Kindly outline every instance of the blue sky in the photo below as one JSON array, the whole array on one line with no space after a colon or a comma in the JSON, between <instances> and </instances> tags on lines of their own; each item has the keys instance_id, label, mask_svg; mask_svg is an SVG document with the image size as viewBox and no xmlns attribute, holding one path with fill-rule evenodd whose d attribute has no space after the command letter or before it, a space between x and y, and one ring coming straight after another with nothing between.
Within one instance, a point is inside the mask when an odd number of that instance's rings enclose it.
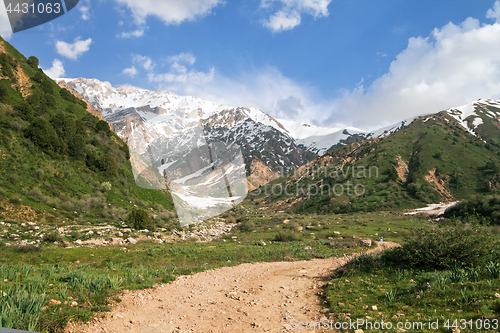
<instances>
[{"instance_id":1,"label":"blue sky","mask_svg":"<svg viewBox=\"0 0 500 333\"><path fill-rule=\"evenodd\" d=\"M500 98L500 1L430 0L107 0L81 0L77 7L62 17L36 28L10 35L1 33L26 56L37 55L42 68L53 77L85 77L108 81L115 86L129 84L143 88L168 90L183 95L192 95L233 105L257 107L276 117L302 121L324 126L346 125L369 129L395 122L404 118L464 104L480 98Z\"/></svg>"}]
</instances>

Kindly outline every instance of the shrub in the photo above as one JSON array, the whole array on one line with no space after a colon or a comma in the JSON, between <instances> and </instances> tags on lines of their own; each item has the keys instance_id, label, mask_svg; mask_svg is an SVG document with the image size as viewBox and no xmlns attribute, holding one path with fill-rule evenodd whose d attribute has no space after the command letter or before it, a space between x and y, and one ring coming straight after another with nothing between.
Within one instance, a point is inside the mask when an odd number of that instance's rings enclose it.
<instances>
[{"instance_id":1,"label":"shrub","mask_svg":"<svg viewBox=\"0 0 500 333\"><path fill-rule=\"evenodd\" d=\"M444 213L444 217L463 217L475 215L478 215L485 218L491 222L495 224L500 224L500 196L490 196L482 198L473 197L462 201L453 206L448 208Z\"/></svg>"},{"instance_id":2,"label":"shrub","mask_svg":"<svg viewBox=\"0 0 500 333\"><path fill-rule=\"evenodd\" d=\"M33 175L36 179L41 180L43 177L45 172L43 171L45 170L38 169L36 170L35 170Z\"/></svg>"},{"instance_id":3,"label":"shrub","mask_svg":"<svg viewBox=\"0 0 500 333\"><path fill-rule=\"evenodd\" d=\"M96 132L104 131L107 135L110 131L110 128L108 123L107 122L103 120L99 120L96 125L95 130L96 128Z\"/></svg>"},{"instance_id":4,"label":"shrub","mask_svg":"<svg viewBox=\"0 0 500 333\"><path fill-rule=\"evenodd\" d=\"M0 102L7 104L10 102L9 91L9 89L4 85L0 85Z\"/></svg>"},{"instance_id":5,"label":"shrub","mask_svg":"<svg viewBox=\"0 0 500 333\"><path fill-rule=\"evenodd\" d=\"M48 233L44 235L43 240L45 242L53 243L56 242L61 242L62 240L62 239L59 233L55 231Z\"/></svg>"},{"instance_id":6,"label":"shrub","mask_svg":"<svg viewBox=\"0 0 500 333\"><path fill-rule=\"evenodd\" d=\"M161 212L165 211L164 207L160 204L159 203L155 203L154 206L153 206L156 211Z\"/></svg>"},{"instance_id":7,"label":"shrub","mask_svg":"<svg viewBox=\"0 0 500 333\"><path fill-rule=\"evenodd\" d=\"M42 197L42 193L40 189L36 187L32 189L29 194L30 195L30 199L34 201L39 201Z\"/></svg>"},{"instance_id":8,"label":"shrub","mask_svg":"<svg viewBox=\"0 0 500 333\"><path fill-rule=\"evenodd\" d=\"M374 270L379 270L383 267L380 255L363 254L354 258L345 265L334 271L333 276L334 277L351 276L359 274L361 272L368 272Z\"/></svg>"},{"instance_id":9,"label":"shrub","mask_svg":"<svg viewBox=\"0 0 500 333\"><path fill-rule=\"evenodd\" d=\"M44 118L39 117L34 119L34 120L27 129L26 134L32 141L40 147L48 151L57 151L61 149L62 144L55 131L51 124Z\"/></svg>"},{"instance_id":10,"label":"shrub","mask_svg":"<svg viewBox=\"0 0 500 333\"><path fill-rule=\"evenodd\" d=\"M21 253L26 253L41 252L41 247L37 245L29 244L27 245L19 245L14 247L14 251Z\"/></svg>"},{"instance_id":11,"label":"shrub","mask_svg":"<svg viewBox=\"0 0 500 333\"><path fill-rule=\"evenodd\" d=\"M249 221L244 221L238 225L238 229L243 232L251 232L255 230L255 224Z\"/></svg>"},{"instance_id":12,"label":"shrub","mask_svg":"<svg viewBox=\"0 0 500 333\"><path fill-rule=\"evenodd\" d=\"M141 209L135 209L131 212L130 212L127 218L127 224L131 227L138 230L146 229L150 230L154 230L155 226L153 222L150 218L147 212Z\"/></svg>"},{"instance_id":13,"label":"shrub","mask_svg":"<svg viewBox=\"0 0 500 333\"><path fill-rule=\"evenodd\" d=\"M21 200L22 202L21 198L17 197L12 197L10 200L11 203L16 204L16 205L21 204Z\"/></svg>"},{"instance_id":14,"label":"shrub","mask_svg":"<svg viewBox=\"0 0 500 333\"><path fill-rule=\"evenodd\" d=\"M118 165L115 159L109 155L105 155L99 160L98 165L99 169L108 173L108 174L115 175L118 173Z\"/></svg>"},{"instance_id":15,"label":"shrub","mask_svg":"<svg viewBox=\"0 0 500 333\"><path fill-rule=\"evenodd\" d=\"M69 155L75 157L84 157L85 153L85 150L86 142L85 138L81 133L70 138L68 142L68 147L67 147Z\"/></svg>"},{"instance_id":16,"label":"shrub","mask_svg":"<svg viewBox=\"0 0 500 333\"><path fill-rule=\"evenodd\" d=\"M438 228L432 231L428 231L424 229L417 229L402 247L395 248L385 253L383 258L387 264L394 266L400 267L432 269L454 269L458 267L476 265L488 259L488 255L492 253L493 247L486 233L478 227L467 230L459 227L447 227L445 228Z\"/></svg>"},{"instance_id":17,"label":"shrub","mask_svg":"<svg viewBox=\"0 0 500 333\"><path fill-rule=\"evenodd\" d=\"M278 242L289 242L296 241L300 239L300 235L292 231L288 230L282 230L284 231L279 231L275 236L274 240Z\"/></svg>"},{"instance_id":18,"label":"shrub","mask_svg":"<svg viewBox=\"0 0 500 333\"><path fill-rule=\"evenodd\" d=\"M20 104L15 106L14 109L15 110L16 110L21 118L22 119L28 121L30 121L33 117L34 111L31 105L23 101Z\"/></svg>"},{"instance_id":19,"label":"shrub","mask_svg":"<svg viewBox=\"0 0 500 333\"><path fill-rule=\"evenodd\" d=\"M229 215L226 219L226 222L230 224L232 224L236 223L236 220L234 216Z\"/></svg>"},{"instance_id":20,"label":"shrub","mask_svg":"<svg viewBox=\"0 0 500 333\"><path fill-rule=\"evenodd\" d=\"M101 190L105 192L109 191L110 189L111 191L112 186L110 182L103 182L101 185Z\"/></svg>"}]
</instances>

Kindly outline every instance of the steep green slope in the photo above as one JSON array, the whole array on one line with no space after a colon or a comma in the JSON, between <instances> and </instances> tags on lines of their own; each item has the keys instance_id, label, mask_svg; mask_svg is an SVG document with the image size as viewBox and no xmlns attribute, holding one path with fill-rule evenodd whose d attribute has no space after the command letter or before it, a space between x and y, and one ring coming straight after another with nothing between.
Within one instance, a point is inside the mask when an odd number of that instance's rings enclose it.
<instances>
[{"instance_id":1,"label":"steep green slope","mask_svg":"<svg viewBox=\"0 0 500 333\"><path fill-rule=\"evenodd\" d=\"M481 127L480 139L465 129L458 120L445 111L419 118L403 129L384 138L367 140L335 149L320 158L277 180L253 192L251 198L277 209L293 209L297 212L306 213L318 212L322 213L410 208L443 201L451 201L464 198L474 194L482 194L498 192L500 185L499 163L500 157L499 147L496 143L500 136L500 130L497 125L499 109L491 107L490 113L496 116L484 117Z\"/></svg>"},{"instance_id":2,"label":"steep green slope","mask_svg":"<svg viewBox=\"0 0 500 333\"><path fill-rule=\"evenodd\" d=\"M38 68L38 61L34 56L27 59L4 40L0 39L0 171L0 220L10 222L20 222L37 221L58 223L62 221L81 223L110 223L124 221L129 211L139 205L157 214L162 225L172 226L176 223L171 219L172 213L166 214L165 210L174 210L169 191L149 190L136 187L130 163L128 147L109 127L108 123L87 112L85 103L75 97L67 89L62 89Z\"/></svg>"}]
</instances>

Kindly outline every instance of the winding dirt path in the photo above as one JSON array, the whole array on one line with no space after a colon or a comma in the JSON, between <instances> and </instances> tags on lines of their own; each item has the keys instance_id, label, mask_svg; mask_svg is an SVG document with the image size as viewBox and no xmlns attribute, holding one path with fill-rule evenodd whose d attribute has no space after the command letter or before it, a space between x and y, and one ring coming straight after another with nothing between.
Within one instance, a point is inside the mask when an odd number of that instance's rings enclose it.
<instances>
[{"instance_id":1,"label":"winding dirt path","mask_svg":"<svg viewBox=\"0 0 500 333\"><path fill-rule=\"evenodd\" d=\"M306 261L245 264L233 267L226 267L186 276L180 276L172 283L162 285L155 289L130 292L126 292L122 299L104 319L97 318L87 325L69 325L66 332L90 333L101 332L115 333L132 332L182 333L187 332L292 332L291 319L304 322L317 321L324 317L318 294L329 273L349 261L353 257L318 259ZM380 251L387 247L395 247L395 242L377 243L377 247L368 251L373 252Z\"/></svg>"}]
</instances>

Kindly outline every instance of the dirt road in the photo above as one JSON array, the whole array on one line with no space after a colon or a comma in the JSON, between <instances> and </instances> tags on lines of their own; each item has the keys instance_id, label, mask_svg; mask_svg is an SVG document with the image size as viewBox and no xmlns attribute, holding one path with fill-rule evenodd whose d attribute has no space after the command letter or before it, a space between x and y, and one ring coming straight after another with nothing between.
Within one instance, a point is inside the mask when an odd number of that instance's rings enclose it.
<instances>
[{"instance_id":1,"label":"dirt road","mask_svg":"<svg viewBox=\"0 0 500 333\"><path fill-rule=\"evenodd\" d=\"M292 326L296 321L303 322L317 321L324 317L318 294L322 285L328 281L324 278L333 270L346 263L351 257L319 259L307 261L243 264L238 266L221 268L187 276L179 276L175 282L162 285L155 289L127 292L122 298L122 302L118 304L103 319L99 318L86 325L69 325L67 332L89 333L100 332L156 332L161 333L188 332L292 332ZM386 242L369 252L381 251L384 247L394 247L396 243Z\"/></svg>"}]
</instances>

